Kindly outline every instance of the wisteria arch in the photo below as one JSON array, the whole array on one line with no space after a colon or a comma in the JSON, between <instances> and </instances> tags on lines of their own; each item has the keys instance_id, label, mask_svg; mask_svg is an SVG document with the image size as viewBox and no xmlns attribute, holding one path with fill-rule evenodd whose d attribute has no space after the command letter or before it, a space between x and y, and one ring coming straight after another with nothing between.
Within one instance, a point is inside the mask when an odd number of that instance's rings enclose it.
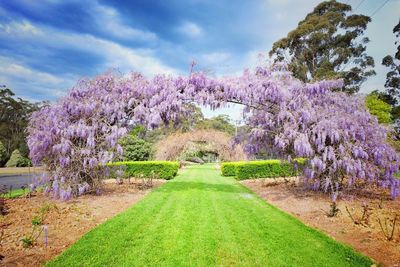
<instances>
[{"instance_id":1,"label":"wisteria arch","mask_svg":"<svg viewBox=\"0 0 400 267\"><path fill-rule=\"evenodd\" d=\"M30 150L30 156L34 164L45 164L49 172L40 179L42 183L47 183L46 192L56 197L66 199L86 192L100 189L102 178L109 175L109 169L105 166L108 162L118 160L122 154L122 150L117 141L135 125L140 124L153 128L165 123L178 123L180 117L188 115L185 103L192 102L215 109L230 103L244 104L244 120L251 130L240 138L248 153L257 153L267 148L273 149L283 158L290 160L295 157L303 157L308 159L304 170L305 182L313 189L331 193L335 198L342 189L368 184L390 189L393 198L400 194L400 181L392 177L398 170L398 158L394 150L386 143L387 129L378 124L377 120L367 112L361 98L357 96L350 96L330 90L343 85L341 80L322 81L310 84L305 84L296 79L281 64L268 67L258 67L253 71L245 70L241 76L217 79L209 77L202 73L192 73L188 77L159 75L149 80L139 73L131 73L128 77L109 73L90 79L81 80L65 97L33 114L28 129L28 143Z\"/></svg>"},{"instance_id":2,"label":"wisteria arch","mask_svg":"<svg viewBox=\"0 0 400 267\"><path fill-rule=\"evenodd\" d=\"M212 152L217 154L219 159L223 161L243 161L247 159L242 147L234 142L233 138L228 133L210 129L199 129L188 132L178 132L169 135L155 143L155 149L154 158L157 160L175 160L181 156L184 152L193 147L193 144L199 143L206 144L209 149L207 152Z\"/></svg>"}]
</instances>

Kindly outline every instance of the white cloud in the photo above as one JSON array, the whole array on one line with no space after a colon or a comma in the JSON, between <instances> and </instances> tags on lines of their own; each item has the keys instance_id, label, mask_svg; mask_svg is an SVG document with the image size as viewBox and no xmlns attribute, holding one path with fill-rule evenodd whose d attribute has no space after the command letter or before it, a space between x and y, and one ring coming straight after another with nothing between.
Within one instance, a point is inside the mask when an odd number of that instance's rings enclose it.
<instances>
[{"instance_id":1,"label":"white cloud","mask_svg":"<svg viewBox=\"0 0 400 267\"><path fill-rule=\"evenodd\" d=\"M96 55L104 59L104 63L99 67L98 72L100 73L112 68L116 68L123 72L138 71L150 76L161 73L174 74L178 71L173 69L159 61L153 54L152 50L146 50L132 49L111 41L99 38L89 34L81 34L69 32L63 32L42 26L42 27L31 24L37 31L25 31L20 27L11 27L14 22L4 25L0 30L0 39L7 39L18 38L19 41L29 42L38 45L44 45L51 48L62 49L67 48L73 50L81 51Z\"/></svg>"},{"instance_id":2,"label":"white cloud","mask_svg":"<svg viewBox=\"0 0 400 267\"><path fill-rule=\"evenodd\" d=\"M207 64L225 64L227 60L231 59L232 55L230 53L222 52L214 52L210 53L204 54L201 56L201 62L198 63Z\"/></svg>"},{"instance_id":3,"label":"white cloud","mask_svg":"<svg viewBox=\"0 0 400 267\"><path fill-rule=\"evenodd\" d=\"M256 50L251 50L247 52L240 57L234 58L228 62L228 63L224 69L219 69L221 75L218 76L238 76L242 75L244 70L247 69L251 70L258 66L263 66L267 64L268 62L268 58L264 50L263 52L261 47L259 50L255 49Z\"/></svg>"},{"instance_id":4,"label":"white cloud","mask_svg":"<svg viewBox=\"0 0 400 267\"><path fill-rule=\"evenodd\" d=\"M32 69L15 59L8 57L0 56L0 77L1 83L6 85L23 98L38 102L39 99L35 99L30 95L43 95L55 97L58 97L65 94L65 89L73 86L77 78L67 74L65 77L57 76L44 72Z\"/></svg>"},{"instance_id":5,"label":"white cloud","mask_svg":"<svg viewBox=\"0 0 400 267\"><path fill-rule=\"evenodd\" d=\"M122 39L129 39L141 41L153 41L157 40L157 35L152 32L135 28L128 25L123 21L123 18L117 10L109 6L101 4L96 0L69 0L69 2L75 2L85 6L88 12L92 16L91 18L99 30L110 36L113 36ZM48 12L50 6L56 6L63 2L62 0L46 0L36 1L26 0L21 3L34 13L38 14ZM28 21L24 21L21 23L19 22L14 25L8 25L8 27L20 27L20 30L28 31L33 30L32 26ZM4 16L9 15L0 7L0 15L4 14Z\"/></svg>"},{"instance_id":6,"label":"white cloud","mask_svg":"<svg viewBox=\"0 0 400 267\"><path fill-rule=\"evenodd\" d=\"M32 25L31 23L25 20L24 20L20 22L13 21L10 23L0 23L0 31L2 31L8 34L18 34L22 35L27 34L35 35L40 33L40 30Z\"/></svg>"},{"instance_id":7,"label":"white cloud","mask_svg":"<svg viewBox=\"0 0 400 267\"><path fill-rule=\"evenodd\" d=\"M66 49L95 55L104 61L94 70L98 73L103 73L110 69L116 69L124 73L132 71L137 71L151 77L156 74L178 74L177 70L164 64L154 56L152 50L147 50L131 49L114 42L96 37L92 35L58 31L58 30L40 25L35 25L28 21L18 22L13 21L7 24L0 24L0 39L28 43L40 47L46 47L50 51L54 49ZM20 58L16 56L0 56L0 78L1 84L5 84L11 88L18 96L34 101L45 99L54 99L66 94L66 90L72 87L85 74L73 73L62 73L62 66L59 66L59 72L64 74L55 75L31 68Z\"/></svg>"},{"instance_id":8,"label":"white cloud","mask_svg":"<svg viewBox=\"0 0 400 267\"><path fill-rule=\"evenodd\" d=\"M193 38L199 37L203 35L203 29L198 25L193 22L192 22L187 21L178 27L178 31L187 36Z\"/></svg>"},{"instance_id":9,"label":"white cloud","mask_svg":"<svg viewBox=\"0 0 400 267\"><path fill-rule=\"evenodd\" d=\"M95 14L94 17L99 28L99 29L103 29L106 33L122 39L134 39L142 41L153 41L157 39L156 34L151 32L139 30L126 25L123 23L120 15L117 10L108 6L101 5L96 2L91 8L91 13Z\"/></svg>"},{"instance_id":10,"label":"white cloud","mask_svg":"<svg viewBox=\"0 0 400 267\"><path fill-rule=\"evenodd\" d=\"M162 73L169 74L177 73L177 71L161 63L157 58L153 56L151 50L134 50L107 40L97 38L91 35L71 34L61 34L55 33L53 45L57 46L58 41L61 41L63 47L68 46L78 50L81 50L96 54L104 58L105 60L102 66L100 66L99 72L103 72L108 69L112 68L116 68L123 72L136 71L142 72L146 75L151 76Z\"/></svg>"},{"instance_id":11,"label":"white cloud","mask_svg":"<svg viewBox=\"0 0 400 267\"><path fill-rule=\"evenodd\" d=\"M1 67L0 73L4 75L4 74L10 77L21 78L22 78L31 82L43 82L43 81L49 84L58 84L62 82L62 79L59 78L55 76L44 72L36 71L19 64L12 63L11 64L10 59L4 57L0 57L0 69Z\"/></svg>"}]
</instances>

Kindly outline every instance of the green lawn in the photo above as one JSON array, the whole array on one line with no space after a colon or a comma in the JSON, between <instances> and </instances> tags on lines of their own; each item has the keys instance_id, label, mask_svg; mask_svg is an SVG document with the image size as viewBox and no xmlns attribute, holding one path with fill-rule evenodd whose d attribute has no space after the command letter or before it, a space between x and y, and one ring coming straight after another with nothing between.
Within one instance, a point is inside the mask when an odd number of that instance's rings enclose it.
<instances>
[{"instance_id":1,"label":"green lawn","mask_svg":"<svg viewBox=\"0 0 400 267\"><path fill-rule=\"evenodd\" d=\"M300 221L270 205L230 177L223 177L209 165L189 167L174 179L155 190L137 204L88 233L60 256L47 265L52 266L256 266L371 266L370 260L319 232L304 225Z\"/></svg>"},{"instance_id":2,"label":"green lawn","mask_svg":"<svg viewBox=\"0 0 400 267\"><path fill-rule=\"evenodd\" d=\"M23 196L29 192L31 190L27 189L24 190L20 189L15 189L11 190L11 192L8 192L2 196L4 196L4 198L16 198L22 196Z\"/></svg>"}]
</instances>

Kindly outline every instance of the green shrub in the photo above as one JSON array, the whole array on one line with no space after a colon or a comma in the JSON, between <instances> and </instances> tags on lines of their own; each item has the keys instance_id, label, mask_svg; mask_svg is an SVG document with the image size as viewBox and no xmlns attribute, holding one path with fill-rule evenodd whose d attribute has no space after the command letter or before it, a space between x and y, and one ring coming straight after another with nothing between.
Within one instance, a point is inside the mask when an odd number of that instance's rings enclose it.
<instances>
[{"instance_id":1,"label":"green shrub","mask_svg":"<svg viewBox=\"0 0 400 267\"><path fill-rule=\"evenodd\" d=\"M10 159L7 161L6 166L7 167L26 167L31 166L31 162L29 159L22 156L19 150L14 150L11 155Z\"/></svg>"},{"instance_id":2,"label":"green shrub","mask_svg":"<svg viewBox=\"0 0 400 267\"><path fill-rule=\"evenodd\" d=\"M286 177L295 176L299 170L296 171L293 163L285 162L278 160L265 160L261 161L237 162L230 162L222 163L221 170L223 176L236 176L236 178L240 180L256 178L263 178ZM297 159L299 166L300 170L305 161L304 159Z\"/></svg>"},{"instance_id":3,"label":"green shrub","mask_svg":"<svg viewBox=\"0 0 400 267\"><path fill-rule=\"evenodd\" d=\"M239 164L243 164L245 162L225 162L221 164L221 170L222 176L236 176L236 168Z\"/></svg>"},{"instance_id":4,"label":"green shrub","mask_svg":"<svg viewBox=\"0 0 400 267\"><path fill-rule=\"evenodd\" d=\"M259 161L249 162L245 164L241 164L237 165L236 170L236 175L239 180L254 178L264 178L279 177L283 177L292 176L294 173L294 168L293 164L288 163L284 163L279 160L270 160L266 161Z\"/></svg>"},{"instance_id":5,"label":"green shrub","mask_svg":"<svg viewBox=\"0 0 400 267\"><path fill-rule=\"evenodd\" d=\"M124 161L144 161L149 160L152 150L151 144L148 142L135 136L129 135L127 135L119 140L119 144L123 147L123 157Z\"/></svg>"},{"instance_id":6,"label":"green shrub","mask_svg":"<svg viewBox=\"0 0 400 267\"><path fill-rule=\"evenodd\" d=\"M117 162L109 164L109 166L124 166L125 172L128 177L150 177L151 175L155 175L159 178L169 180L176 176L179 168L179 162L163 161L124 161L122 162Z\"/></svg>"}]
</instances>

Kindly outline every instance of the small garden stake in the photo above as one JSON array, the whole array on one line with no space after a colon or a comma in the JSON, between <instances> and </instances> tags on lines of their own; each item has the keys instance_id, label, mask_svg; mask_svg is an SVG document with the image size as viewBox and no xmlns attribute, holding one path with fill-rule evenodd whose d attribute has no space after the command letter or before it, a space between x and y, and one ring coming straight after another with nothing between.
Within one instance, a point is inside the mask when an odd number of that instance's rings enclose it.
<instances>
[{"instance_id":1,"label":"small garden stake","mask_svg":"<svg viewBox=\"0 0 400 267\"><path fill-rule=\"evenodd\" d=\"M45 247L47 250L48 242L48 226L46 225L43 226L44 234L44 239Z\"/></svg>"}]
</instances>

